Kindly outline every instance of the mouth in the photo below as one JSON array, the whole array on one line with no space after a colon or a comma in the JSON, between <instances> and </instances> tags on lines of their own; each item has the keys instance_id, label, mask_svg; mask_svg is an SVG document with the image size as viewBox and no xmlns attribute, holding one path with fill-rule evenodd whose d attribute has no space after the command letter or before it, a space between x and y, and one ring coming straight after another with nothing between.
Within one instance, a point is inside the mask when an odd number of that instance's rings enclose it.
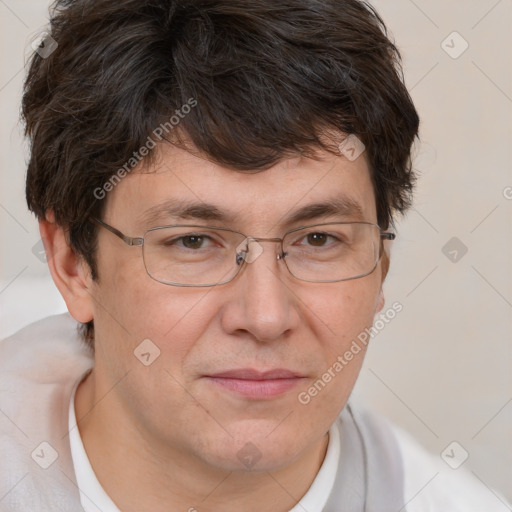
<instances>
[{"instance_id":1,"label":"mouth","mask_svg":"<svg viewBox=\"0 0 512 512\"><path fill-rule=\"evenodd\" d=\"M271 399L279 396L291 390L302 382L306 378L305 376L286 369L276 369L262 372L257 370L246 368L248 369L236 369L205 376L212 384L226 391L249 399L260 400Z\"/></svg>"}]
</instances>

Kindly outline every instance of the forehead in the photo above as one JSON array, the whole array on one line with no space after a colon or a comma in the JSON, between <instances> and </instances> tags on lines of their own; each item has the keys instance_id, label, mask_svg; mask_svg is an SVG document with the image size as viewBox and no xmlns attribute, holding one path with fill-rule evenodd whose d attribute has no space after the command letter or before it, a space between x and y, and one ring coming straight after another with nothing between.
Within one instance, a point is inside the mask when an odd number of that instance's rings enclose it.
<instances>
[{"instance_id":1,"label":"forehead","mask_svg":"<svg viewBox=\"0 0 512 512\"><path fill-rule=\"evenodd\" d=\"M285 227L292 227L298 223L310 223L316 219L337 217L346 220L363 220L376 222L375 196L367 162L363 154L353 162L343 156L322 152L317 159L297 157L283 160L266 170L255 172L242 172L224 167L170 145L160 147L157 161L155 165L140 169L136 168L119 183L107 196L106 217L132 229L146 229L154 226L194 220L238 227L275 226L278 230Z\"/></svg>"}]
</instances>

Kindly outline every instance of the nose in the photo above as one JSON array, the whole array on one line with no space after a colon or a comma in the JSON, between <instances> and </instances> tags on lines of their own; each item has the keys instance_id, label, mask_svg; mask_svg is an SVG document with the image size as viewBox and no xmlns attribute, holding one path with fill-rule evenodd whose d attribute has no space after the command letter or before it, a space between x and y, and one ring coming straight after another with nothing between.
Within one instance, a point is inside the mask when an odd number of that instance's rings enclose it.
<instances>
[{"instance_id":1,"label":"nose","mask_svg":"<svg viewBox=\"0 0 512 512\"><path fill-rule=\"evenodd\" d=\"M244 267L236 279L228 284L231 288L230 298L223 309L222 324L226 332L233 335L244 333L250 335L259 342L269 342L281 339L298 327L300 320L300 316L298 308L299 301L292 289L293 284L281 258L280 245L273 243L276 239L249 241L249 252L245 257Z\"/></svg>"}]
</instances>

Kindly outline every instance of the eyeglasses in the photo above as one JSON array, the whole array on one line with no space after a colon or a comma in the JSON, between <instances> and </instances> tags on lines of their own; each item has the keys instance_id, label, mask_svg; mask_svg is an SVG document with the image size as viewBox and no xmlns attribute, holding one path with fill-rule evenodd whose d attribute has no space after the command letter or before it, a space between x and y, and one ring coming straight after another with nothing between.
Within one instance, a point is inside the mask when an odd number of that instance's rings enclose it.
<instances>
[{"instance_id":1,"label":"eyeglasses","mask_svg":"<svg viewBox=\"0 0 512 512\"><path fill-rule=\"evenodd\" d=\"M237 276L246 263L252 263L264 251L258 242L280 242L280 251L276 258L283 261L290 274L299 280L318 283L336 282L360 278L371 274L376 268L382 253L382 240L395 240L396 234L382 231L378 225L368 222L337 222L298 227L286 232L282 238L254 238L228 228L187 224L155 227L148 229L142 237L130 237L95 217L93 222L113 233L129 246L141 246L144 264L148 275L155 280L166 285L189 287L205 287L226 284Z\"/></svg>"}]
</instances>

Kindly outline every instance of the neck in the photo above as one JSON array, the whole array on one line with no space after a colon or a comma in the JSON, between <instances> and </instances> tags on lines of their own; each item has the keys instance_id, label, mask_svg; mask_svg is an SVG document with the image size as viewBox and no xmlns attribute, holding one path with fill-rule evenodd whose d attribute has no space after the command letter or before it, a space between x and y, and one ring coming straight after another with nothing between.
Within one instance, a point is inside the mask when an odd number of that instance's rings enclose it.
<instances>
[{"instance_id":1,"label":"neck","mask_svg":"<svg viewBox=\"0 0 512 512\"><path fill-rule=\"evenodd\" d=\"M288 466L275 471L255 472L245 471L229 472L207 464L193 455L177 447L162 444L151 438L119 404L114 393L103 394L95 387L94 370L77 388L75 407L79 430L88 457L100 484L121 511L126 512L149 510L156 512L211 512L221 510L225 512L259 512L264 509L279 512L289 511L305 494L318 473L326 453L328 438L327 433L313 446L303 453Z\"/></svg>"}]
</instances>

